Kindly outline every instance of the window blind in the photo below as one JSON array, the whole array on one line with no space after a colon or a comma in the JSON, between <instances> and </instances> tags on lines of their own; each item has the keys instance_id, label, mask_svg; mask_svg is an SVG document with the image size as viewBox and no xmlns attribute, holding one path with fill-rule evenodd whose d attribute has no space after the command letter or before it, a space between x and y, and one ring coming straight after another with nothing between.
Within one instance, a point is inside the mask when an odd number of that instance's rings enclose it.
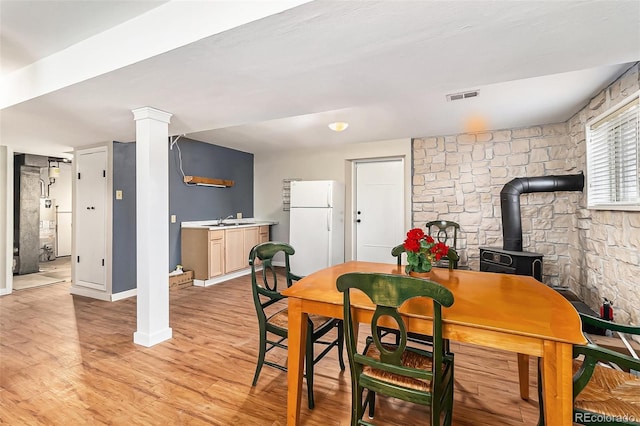
<instances>
[{"instance_id":1,"label":"window blind","mask_svg":"<svg viewBox=\"0 0 640 426\"><path fill-rule=\"evenodd\" d=\"M596 118L593 123L587 125L587 133L588 207L597 208L631 206L640 206L640 135L640 104L638 95L634 95L631 101L604 116Z\"/></svg>"}]
</instances>

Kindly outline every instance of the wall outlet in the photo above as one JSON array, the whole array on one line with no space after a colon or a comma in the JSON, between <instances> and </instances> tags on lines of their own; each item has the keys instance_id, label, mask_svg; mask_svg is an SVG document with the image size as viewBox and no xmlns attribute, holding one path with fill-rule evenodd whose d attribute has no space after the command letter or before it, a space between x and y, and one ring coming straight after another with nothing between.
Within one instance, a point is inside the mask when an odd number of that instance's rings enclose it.
<instances>
[{"instance_id":1,"label":"wall outlet","mask_svg":"<svg viewBox=\"0 0 640 426\"><path fill-rule=\"evenodd\" d=\"M243 213L239 212L237 214L237 219L242 219L242 214Z\"/></svg>"},{"instance_id":2,"label":"wall outlet","mask_svg":"<svg viewBox=\"0 0 640 426\"><path fill-rule=\"evenodd\" d=\"M171 223L176 223L177 218L176 215L171 215L170 219Z\"/></svg>"}]
</instances>

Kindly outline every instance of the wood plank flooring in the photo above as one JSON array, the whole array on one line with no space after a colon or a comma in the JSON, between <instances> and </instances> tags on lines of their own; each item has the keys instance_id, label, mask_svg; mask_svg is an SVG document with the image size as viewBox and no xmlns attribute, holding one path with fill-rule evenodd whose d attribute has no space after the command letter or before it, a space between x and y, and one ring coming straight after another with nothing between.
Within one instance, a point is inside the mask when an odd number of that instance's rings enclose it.
<instances>
[{"instance_id":1,"label":"wood plank flooring","mask_svg":"<svg viewBox=\"0 0 640 426\"><path fill-rule=\"evenodd\" d=\"M247 276L206 288L188 287L170 292L170 324L173 330L173 339L150 348L135 345L132 340L136 325L135 297L113 303L69 295L69 282L24 290L0 298L0 424L17 425L278 425L286 425L286 374L265 365L256 388L251 387L257 353L257 322L251 297L250 280ZM532 359L530 367L530 402L519 399L516 355L510 353L454 343L452 347L456 354L454 425L532 425L537 424L536 367ZM348 425L350 414L350 371L340 372L335 351L317 364L314 385L316 408L308 411L305 390L302 403L303 424L313 426ZM426 409L396 400L380 398L376 405L376 424L392 426L426 424ZM271 355L286 360L285 351Z\"/></svg>"}]
</instances>

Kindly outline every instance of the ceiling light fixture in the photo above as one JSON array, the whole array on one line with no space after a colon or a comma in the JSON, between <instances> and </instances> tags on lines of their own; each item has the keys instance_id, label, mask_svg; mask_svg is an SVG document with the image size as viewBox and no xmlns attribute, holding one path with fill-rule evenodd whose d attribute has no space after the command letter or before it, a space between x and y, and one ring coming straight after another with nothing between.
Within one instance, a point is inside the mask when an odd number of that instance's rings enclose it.
<instances>
[{"instance_id":1,"label":"ceiling light fixture","mask_svg":"<svg viewBox=\"0 0 640 426\"><path fill-rule=\"evenodd\" d=\"M336 132L341 132L345 130L349 127L349 123L345 122L333 122L328 125L328 127L332 130Z\"/></svg>"}]
</instances>

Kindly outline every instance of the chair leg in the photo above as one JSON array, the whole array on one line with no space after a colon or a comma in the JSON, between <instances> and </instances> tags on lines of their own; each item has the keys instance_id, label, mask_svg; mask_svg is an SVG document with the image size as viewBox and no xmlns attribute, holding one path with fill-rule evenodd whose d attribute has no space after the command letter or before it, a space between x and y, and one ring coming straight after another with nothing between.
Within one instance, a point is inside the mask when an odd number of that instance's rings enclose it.
<instances>
[{"instance_id":1,"label":"chair leg","mask_svg":"<svg viewBox=\"0 0 640 426\"><path fill-rule=\"evenodd\" d=\"M368 417L372 419L373 417L374 419L375 409L375 400L376 400L375 396L375 392L368 390L367 397L368 413Z\"/></svg>"},{"instance_id":2,"label":"chair leg","mask_svg":"<svg viewBox=\"0 0 640 426\"><path fill-rule=\"evenodd\" d=\"M544 410L543 397L542 385L541 366L541 358L538 358L538 367L537 378L538 382L537 384L538 390L539 412L539 417L538 426L545 426Z\"/></svg>"},{"instance_id":3,"label":"chair leg","mask_svg":"<svg viewBox=\"0 0 640 426\"><path fill-rule=\"evenodd\" d=\"M444 421L445 426L451 426L452 424L453 413L454 395L454 387L452 383L448 391L446 403L445 422ZM454 366L452 363L451 367L452 371L451 372L451 381L455 377L454 372Z\"/></svg>"},{"instance_id":4,"label":"chair leg","mask_svg":"<svg viewBox=\"0 0 640 426\"><path fill-rule=\"evenodd\" d=\"M314 351L313 353L314 346L312 336L313 331L312 327L308 327L307 334L306 350L305 361L306 367L305 365L306 376L308 395L308 405L309 409L313 409L315 404L314 403L313 388L314 366Z\"/></svg>"},{"instance_id":5,"label":"chair leg","mask_svg":"<svg viewBox=\"0 0 640 426\"><path fill-rule=\"evenodd\" d=\"M266 330L261 330L260 336L259 349L259 353L255 372L252 384L252 386L256 386L262 367L264 363L266 350Z\"/></svg>"},{"instance_id":6,"label":"chair leg","mask_svg":"<svg viewBox=\"0 0 640 426\"><path fill-rule=\"evenodd\" d=\"M352 381L352 385L354 388L352 392L352 407L351 426L357 426L364 413L363 403L362 399L363 395L363 387L356 383Z\"/></svg>"},{"instance_id":7,"label":"chair leg","mask_svg":"<svg viewBox=\"0 0 640 426\"><path fill-rule=\"evenodd\" d=\"M343 355L344 345L344 322L341 320L337 320L338 346L338 358L341 371L344 371L346 367L345 366Z\"/></svg>"}]
</instances>

